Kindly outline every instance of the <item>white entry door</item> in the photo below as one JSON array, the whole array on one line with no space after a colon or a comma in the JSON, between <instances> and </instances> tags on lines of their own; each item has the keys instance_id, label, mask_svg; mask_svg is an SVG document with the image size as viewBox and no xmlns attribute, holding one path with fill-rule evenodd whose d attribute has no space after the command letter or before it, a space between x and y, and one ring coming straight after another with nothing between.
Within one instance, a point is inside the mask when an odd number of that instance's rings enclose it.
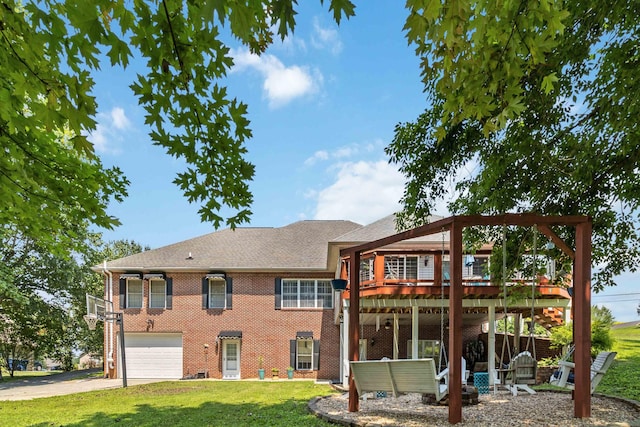
<instances>
[{"instance_id":1,"label":"white entry door","mask_svg":"<svg viewBox=\"0 0 640 427\"><path fill-rule=\"evenodd\" d=\"M240 340L229 339L231 340L223 340L223 351L222 355L223 371L223 379L240 379Z\"/></svg>"}]
</instances>

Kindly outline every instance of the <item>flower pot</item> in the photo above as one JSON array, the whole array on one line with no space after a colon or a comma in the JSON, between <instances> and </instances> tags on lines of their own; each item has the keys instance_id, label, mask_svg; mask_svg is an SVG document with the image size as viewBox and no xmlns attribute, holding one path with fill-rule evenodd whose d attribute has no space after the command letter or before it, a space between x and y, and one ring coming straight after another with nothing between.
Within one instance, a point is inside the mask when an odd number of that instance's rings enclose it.
<instances>
[{"instance_id":1,"label":"flower pot","mask_svg":"<svg viewBox=\"0 0 640 427\"><path fill-rule=\"evenodd\" d=\"M265 374L265 370L263 369L258 369L259 378L260 380L264 380Z\"/></svg>"},{"instance_id":2,"label":"flower pot","mask_svg":"<svg viewBox=\"0 0 640 427\"><path fill-rule=\"evenodd\" d=\"M295 370L287 370L287 375L288 379L293 379L294 371Z\"/></svg>"}]
</instances>

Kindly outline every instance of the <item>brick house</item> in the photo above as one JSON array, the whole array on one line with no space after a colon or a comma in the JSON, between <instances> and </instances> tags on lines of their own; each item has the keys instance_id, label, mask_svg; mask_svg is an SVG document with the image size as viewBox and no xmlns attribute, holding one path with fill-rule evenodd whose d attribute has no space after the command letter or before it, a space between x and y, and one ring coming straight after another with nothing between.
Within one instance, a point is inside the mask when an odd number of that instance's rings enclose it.
<instances>
[{"instance_id":1,"label":"brick house","mask_svg":"<svg viewBox=\"0 0 640 427\"><path fill-rule=\"evenodd\" d=\"M105 276L105 300L113 302L114 310L123 312L127 373L130 378L179 378L194 376L227 379L256 378L261 363L267 372L276 367L283 373L291 365L297 378L338 380L344 383L348 375L347 331L348 291L333 291L330 281L337 277L348 277L349 258L340 256L341 249L395 234L395 217L391 215L366 226L339 220L301 221L279 228L241 228L219 231L174 244L105 263L93 269ZM448 277L448 233L440 233L381 248L363 256L360 264L361 326L360 359L401 358L437 356L446 326L446 314L439 309L448 304L444 290ZM491 310L500 307L498 293L485 273L491 246L486 246L466 258L464 280L472 291L464 317L463 340L471 342L478 341ZM539 323L556 324L562 321L556 314L567 315L568 296L563 289L541 286L539 290L546 303L535 311ZM120 376L117 333L112 323L105 326L105 370L111 377ZM530 302L515 303L510 309L515 313L528 311ZM555 315L548 309L557 306Z\"/></svg>"}]
</instances>

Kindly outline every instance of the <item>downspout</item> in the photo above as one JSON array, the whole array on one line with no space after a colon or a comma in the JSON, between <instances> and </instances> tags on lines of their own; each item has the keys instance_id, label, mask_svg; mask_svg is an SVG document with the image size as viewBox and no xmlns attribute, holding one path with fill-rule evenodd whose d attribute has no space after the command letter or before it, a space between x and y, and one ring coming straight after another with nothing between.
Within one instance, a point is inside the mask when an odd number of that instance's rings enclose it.
<instances>
[{"instance_id":1,"label":"downspout","mask_svg":"<svg viewBox=\"0 0 640 427\"><path fill-rule=\"evenodd\" d=\"M113 348L113 322L104 322L104 323L108 330L107 355L105 368L110 369L114 369ZM107 268L107 264L106 259L103 263L103 273L106 277L106 284L105 295L107 301L112 302L113 300L113 279L112 274Z\"/></svg>"}]
</instances>

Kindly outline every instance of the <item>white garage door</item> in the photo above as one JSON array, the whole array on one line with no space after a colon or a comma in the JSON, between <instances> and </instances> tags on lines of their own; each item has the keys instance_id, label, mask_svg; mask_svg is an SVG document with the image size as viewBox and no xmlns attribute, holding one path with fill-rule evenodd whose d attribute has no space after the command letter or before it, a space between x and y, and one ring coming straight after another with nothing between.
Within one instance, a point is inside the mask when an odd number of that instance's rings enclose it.
<instances>
[{"instance_id":1,"label":"white garage door","mask_svg":"<svg viewBox=\"0 0 640 427\"><path fill-rule=\"evenodd\" d=\"M125 338L127 378L162 378L179 379L183 377L183 357L182 334L167 334L145 333L140 334L126 333Z\"/></svg>"}]
</instances>

